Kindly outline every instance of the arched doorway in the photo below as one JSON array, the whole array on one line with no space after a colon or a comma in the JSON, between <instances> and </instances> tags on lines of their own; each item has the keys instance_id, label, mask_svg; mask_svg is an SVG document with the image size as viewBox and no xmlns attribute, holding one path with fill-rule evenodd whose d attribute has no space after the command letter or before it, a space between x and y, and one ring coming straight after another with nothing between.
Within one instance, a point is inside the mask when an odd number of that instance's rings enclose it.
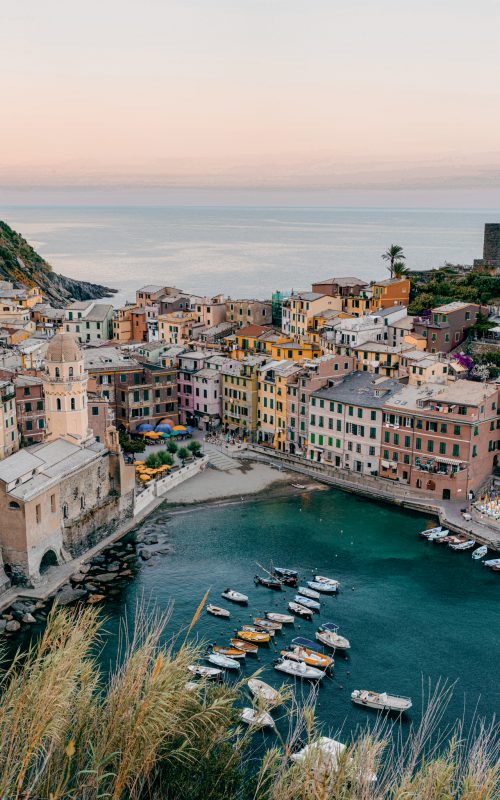
<instances>
[{"instance_id":1,"label":"arched doorway","mask_svg":"<svg viewBox=\"0 0 500 800\"><path fill-rule=\"evenodd\" d=\"M40 575L44 574L50 567L58 565L58 561L56 553L52 550L48 550L44 554L40 563L39 571Z\"/></svg>"},{"instance_id":2,"label":"arched doorway","mask_svg":"<svg viewBox=\"0 0 500 800\"><path fill-rule=\"evenodd\" d=\"M435 481L431 479L427 481L427 487L426 485L427 490L432 491L434 491L436 487Z\"/></svg>"},{"instance_id":3,"label":"arched doorway","mask_svg":"<svg viewBox=\"0 0 500 800\"><path fill-rule=\"evenodd\" d=\"M442 499L448 500L451 499L451 494L450 489L443 489L442 495Z\"/></svg>"}]
</instances>

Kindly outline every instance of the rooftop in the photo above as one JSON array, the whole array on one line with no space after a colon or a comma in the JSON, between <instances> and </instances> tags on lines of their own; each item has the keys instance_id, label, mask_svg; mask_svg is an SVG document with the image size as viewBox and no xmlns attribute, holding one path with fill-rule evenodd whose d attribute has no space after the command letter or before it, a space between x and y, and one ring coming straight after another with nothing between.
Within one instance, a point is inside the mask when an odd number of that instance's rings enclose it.
<instances>
[{"instance_id":1,"label":"rooftop","mask_svg":"<svg viewBox=\"0 0 500 800\"><path fill-rule=\"evenodd\" d=\"M341 287L345 287L356 286L361 285L362 286L366 285L366 281L360 278L349 276L345 277L335 277L319 281L314 281L312 285L337 285Z\"/></svg>"},{"instance_id":2,"label":"rooftop","mask_svg":"<svg viewBox=\"0 0 500 800\"><path fill-rule=\"evenodd\" d=\"M402 385L397 380L372 375L367 372L358 372L346 376L343 381L334 386L313 392L312 396L332 401L374 408L380 408L402 389Z\"/></svg>"},{"instance_id":3,"label":"rooftop","mask_svg":"<svg viewBox=\"0 0 500 800\"><path fill-rule=\"evenodd\" d=\"M485 399L498 391L496 386L471 381L459 380L449 384L432 383L428 382L423 386L409 385L404 386L398 397L390 401L390 404L410 410L422 409L422 403L432 400L447 404L477 407L483 403Z\"/></svg>"},{"instance_id":4,"label":"rooftop","mask_svg":"<svg viewBox=\"0 0 500 800\"><path fill-rule=\"evenodd\" d=\"M408 280L408 278L404 277L400 278L391 278L379 281L374 281L373 285L380 286L390 286Z\"/></svg>"},{"instance_id":5,"label":"rooftop","mask_svg":"<svg viewBox=\"0 0 500 800\"><path fill-rule=\"evenodd\" d=\"M94 349L84 349L84 363L86 371L92 371L103 370L105 371L129 368L129 369L140 368L140 366L134 358L127 354L117 347L102 347Z\"/></svg>"},{"instance_id":6,"label":"rooftop","mask_svg":"<svg viewBox=\"0 0 500 800\"><path fill-rule=\"evenodd\" d=\"M480 307L473 304L459 301L455 301L437 307L432 309L433 313L441 313L445 314L452 313L456 311L465 310L471 306L476 307Z\"/></svg>"},{"instance_id":7,"label":"rooftop","mask_svg":"<svg viewBox=\"0 0 500 800\"><path fill-rule=\"evenodd\" d=\"M253 324L243 327L237 331L235 335L238 337L258 337L264 333L273 331L273 328L269 326L262 326Z\"/></svg>"}]
</instances>

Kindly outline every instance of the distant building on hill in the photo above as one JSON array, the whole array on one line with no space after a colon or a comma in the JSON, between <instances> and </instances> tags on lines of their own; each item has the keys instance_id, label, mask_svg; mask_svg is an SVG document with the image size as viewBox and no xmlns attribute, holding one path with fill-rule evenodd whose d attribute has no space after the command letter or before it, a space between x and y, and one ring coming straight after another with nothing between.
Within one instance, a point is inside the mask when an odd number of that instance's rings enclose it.
<instances>
[{"instance_id":1,"label":"distant building on hill","mask_svg":"<svg viewBox=\"0 0 500 800\"><path fill-rule=\"evenodd\" d=\"M500 270L500 223L486 223L484 230L483 258L474 260L474 268L483 268L495 270Z\"/></svg>"}]
</instances>

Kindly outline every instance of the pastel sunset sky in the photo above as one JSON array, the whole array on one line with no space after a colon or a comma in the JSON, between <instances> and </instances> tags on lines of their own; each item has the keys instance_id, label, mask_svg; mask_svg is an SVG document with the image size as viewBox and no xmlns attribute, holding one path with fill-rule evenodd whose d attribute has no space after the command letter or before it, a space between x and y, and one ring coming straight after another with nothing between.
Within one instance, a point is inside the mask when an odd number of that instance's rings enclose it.
<instances>
[{"instance_id":1,"label":"pastel sunset sky","mask_svg":"<svg viewBox=\"0 0 500 800\"><path fill-rule=\"evenodd\" d=\"M76 185L266 188L416 188L498 189L500 185L500 3L496 0L359 0L145 0L85 0L84 4L59 0L26 0L17 4L3 2L0 35L0 61L2 122L0 128L0 181L4 187Z\"/></svg>"}]
</instances>

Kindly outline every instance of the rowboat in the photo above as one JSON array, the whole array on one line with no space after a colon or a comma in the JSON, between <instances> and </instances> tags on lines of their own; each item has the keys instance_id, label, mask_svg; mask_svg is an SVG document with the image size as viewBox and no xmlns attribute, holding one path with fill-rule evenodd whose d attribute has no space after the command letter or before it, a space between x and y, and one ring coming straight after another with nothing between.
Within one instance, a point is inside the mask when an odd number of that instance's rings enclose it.
<instances>
[{"instance_id":1,"label":"rowboat","mask_svg":"<svg viewBox=\"0 0 500 800\"><path fill-rule=\"evenodd\" d=\"M226 656L229 658L238 659L242 659L246 657L246 653L241 649L235 647L213 646L211 652Z\"/></svg>"},{"instance_id":2,"label":"rowboat","mask_svg":"<svg viewBox=\"0 0 500 800\"><path fill-rule=\"evenodd\" d=\"M311 619L314 612L310 609L302 605L292 601L288 603L288 609L296 615L303 618Z\"/></svg>"},{"instance_id":3,"label":"rowboat","mask_svg":"<svg viewBox=\"0 0 500 800\"><path fill-rule=\"evenodd\" d=\"M392 711L402 713L408 710L412 707L412 702L410 698L401 696L387 694L386 692L376 692L364 690L354 690L351 695L352 701L356 704L381 711Z\"/></svg>"},{"instance_id":4,"label":"rowboat","mask_svg":"<svg viewBox=\"0 0 500 800\"><path fill-rule=\"evenodd\" d=\"M310 598L299 595L294 595L294 601L307 608L309 608L318 613L322 605L317 601Z\"/></svg>"},{"instance_id":5,"label":"rowboat","mask_svg":"<svg viewBox=\"0 0 500 800\"><path fill-rule=\"evenodd\" d=\"M298 578L293 576L285 576L279 578L283 586L291 587L292 588L296 588L298 583Z\"/></svg>"},{"instance_id":6,"label":"rowboat","mask_svg":"<svg viewBox=\"0 0 500 800\"><path fill-rule=\"evenodd\" d=\"M256 728L269 727L274 728L275 724L270 714L264 710L260 710L248 707L246 707L241 710L240 715L241 721L252 727Z\"/></svg>"},{"instance_id":7,"label":"rowboat","mask_svg":"<svg viewBox=\"0 0 500 800\"><path fill-rule=\"evenodd\" d=\"M449 530L447 529L443 529L430 534L427 540L429 541L436 542L440 540L441 539L443 539L449 535Z\"/></svg>"},{"instance_id":8,"label":"rowboat","mask_svg":"<svg viewBox=\"0 0 500 800\"><path fill-rule=\"evenodd\" d=\"M306 665L304 662L299 662L284 658L275 665L275 669L286 674L303 679L321 681L324 677L325 673L321 670L311 666Z\"/></svg>"},{"instance_id":9,"label":"rowboat","mask_svg":"<svg viewBox=\"0 0 500 800\"><path fill-rule=\"evenodd\" d=\"M316 600L320 598L320 592L319 592L308 587L298 587L298 593L303 596L306 597L313 599L317 599Z\"/></svg>"},{"instance_id":10,"label":"rowboat","mask_svg":"<svg viewBox=\"0 0 500 800\"><path fill-rule=\"evenodd\" d=\"M324 576L319 575L315 575L314 577L314 581L318 583L325 584L333 584L335 585L340 586L340 582L337 580Z\"/></svg>"},{"instance_id":11,"label":"rowboat","mask_svg":"<svg viewBox=\"0 0 500 800\"><path fill-rule=\"evenodd\" d=\"M257 678L251 678L248 682L248 686L251 694L268 707L275 707L282 704L282 698L280 692L275 689L270 685L262 680Z\"/></svg>"},{"instance_id":12,"label":"rowboat","mask_svg":"<svg viewBox=\"0 0 500 800\"><path fill-rule=\"evenodd\" d=\"M492 568L498 566L500 566L500 558L496 558L498 559L491 559L483 562L483 565L487 567Z\"/></svg>"},{"instance_id":13,"label":"rowboat","mask_svg":"<svg viewBox=\"0 0 500 800\"><path fill-rule=\"evenodd\" d=\"M229 588L227 588L222 592L221 596L230 601L240 604L248 604L248 596L245 595Z\"/></svg>"},{"instance_id":14,"label":"rowboat","mask_svg":"<svg viewBox=\"0 0 500 800\"><path fill-rule=\"evenodd\" d=\"M431 535L439 532L442 531L442 526L436 526L419 532L419 536L424 537L422 538L427 538Z\"/></svg>"},{"instance_id":15,"label":"rowboat","mask_svg":"<svg viewBox=\"0 0 500 800\"><path fill-rule=\"evenodd\" d=\"M337 592L339 588L339 583L336 581L326 582L328 581L322 581L320 582L315 580L313 581L308 581L307 583L308 587L318 592L323 593L333 594Z\"/></svg>"},{"instance_id":16,"label":"rowboat","mask_svg":"<svg viewBox=\"0 0 500 800\"><path fill-rule=\"evenodd\" d=\"M294 624L295 618L291 615L284 614L272 612L266 612L266 618L274 622L278 622L284 624Z\"/></svg>"},{"instance_id":17,"label":"rowboat","mask_svg":"<svg viewBox=\"0 0 500 800\"><path fill-rule=\"evenodd\" d=\"M278 591L282 591L282 584L281 580L272 578L270 577L268 578L257 575L255 575L254 580L255 584L264 586L266 588L272 589Z\"/></svg>"},{"instance_id":18,"label":"rowboat","mask_svg":"<svg viewBox=\"0 0 500 800\"><path fill-rule=\"evenodd\" d=\"M307 665L316 667L320 669L326 669L334 664L334 659L324 654L308 648L304 648L296 645L291 651L281 651L281 656L287 659L298 661L302 661Z\"/></svg>"},{"instance_id":19,"label":"rowboat","mask_svg":"<svg viewBox=\"0 0 500 800\"><path fill-rule=\"evenodd\" d=\"M224 608L209 604L206 609L208 613L218 617L229 618L230 616L230 611Z\"/></svg>"},{"instance_id":20,"label":"rowboat","mask_svg":"<svg viewBox=\"0 0 500 800\"><path fill-rule=\"evenodd\" d=\"M310 640L304 637L298 637L293 638L291 643L292 645L310 649L321 653L321 647L317 643Z\"/></svg>"},{"instance_id":21,"label":"rowboat","mask_svg":"<svg viewBox=\"0 0 500 800\"><path fill-rule=\"evenodd\" d=\"M253 618L253 624L258 627L261 627L265 629L270 631L272 630L277 631L282 629L282 623L272 621L268 619L262 618Z\"/></svg>"},{"instance_id":22,"label":"rowboat","mask_svg":"<svg viewBox=\"0 0 500 800\"><path fill-rule=\"evenodd\" d=\"M316 639L325 645L334 649L343 650L350 649L350 643L348 639L332 631L324 630L319 629L316 633Z\"/></svg>"},{"instance_id":23,"label":"rowboat","mask_svg":"<svg viewBox=\"0 0 500 800\"><path fill-rule=\"evenodd\" d=\"M456 544L449 544L450 548L454 551L463 551L468 550L474 547L476 543L475 540L470 539Z\"/></svg>"},{"instance_id":24,"label":"rowboat","mask_svg":"<svg viewBox=\"0 0 500 800\"><path fill-rule=\"evenodd\" d=\"M243 625L242 628L243 631L252 632L264 632L268 634L268 635L272 637L275 635L276 631L273 629L264 628L264 627L256 625Z\"/></svg>"},{"instance_id":25,"label":"rowboat","mask_svg":"<svg viewBox=\"0 0 500 800\"><path fill-rule=\"evenodd\" d=\"M320 737L289 757L295 763L309 762L316 761L320 762L318 765L324 770L333 772L337 771L339 758L346 748L344 744L329 737Z\"/></svg>"},{"instance_id":26,"label":"rowboat","mask_svg":"<svg viewBox=\"0 0 500 800\"><path fill-rule=\"evenodd\" d=\"M240 669L240 665L238 660L216 653L211 653L205 658L211 663L223 669L238 670Z\"/></svg>"},{"instance_id":27,"label":"rowboat","mask_svg":"<svg viewBox=\"0 0 500 800\"><path fill-rule=\"evenodd\" d=\"M254 655L258 653L258 648L257 644L250 643L237 638L230 639L230 644L234 647L246 653L250 654L254 654Z\"/></svg>"},{"instance_id":28,"label":"rowboat","mask_svg":"<svg viewBox=\"0 0 500 800\"><path fill-rule=\"evenodd\" d=\"M195 676L211 680L214 680L222 675L222 670L214 667L210 667L202 665L194 664L193 665L189 665L187 669Z\"/></svg>"},{"instance_id":29,"label":"rowboat","mask_svg":"<svg viewBox=\"0 0 500 800\"><path fill-rule=\"evenodd\" d=\"M281 578L282 577L291 577L298 578L298 572L294 570L286 568L276 567L273 570L274 573Z\"/></svg>"},{"instance_id":30,"label":"rowboat","mask_svg":"<svg viewBox=\"0 0 500 800\"><path fill-rule=\"evenodd\" d=\"M488 546L484 545L474 550L471 557L475 560L478 560L484 557L487 553L487 547Z\"/></svg>"},{"instance_id":31,"label":"rowboat","mask_svg":"<svg viewBox=\"0 0 500 800\"><path fill-rule=\"evenodd\" d=\"M239 639L253 643L259 644L262 643L268 643L270 640L270 634L263 631L248 630L239 630L236 634Z\"/></svg>"}]
</instances>

